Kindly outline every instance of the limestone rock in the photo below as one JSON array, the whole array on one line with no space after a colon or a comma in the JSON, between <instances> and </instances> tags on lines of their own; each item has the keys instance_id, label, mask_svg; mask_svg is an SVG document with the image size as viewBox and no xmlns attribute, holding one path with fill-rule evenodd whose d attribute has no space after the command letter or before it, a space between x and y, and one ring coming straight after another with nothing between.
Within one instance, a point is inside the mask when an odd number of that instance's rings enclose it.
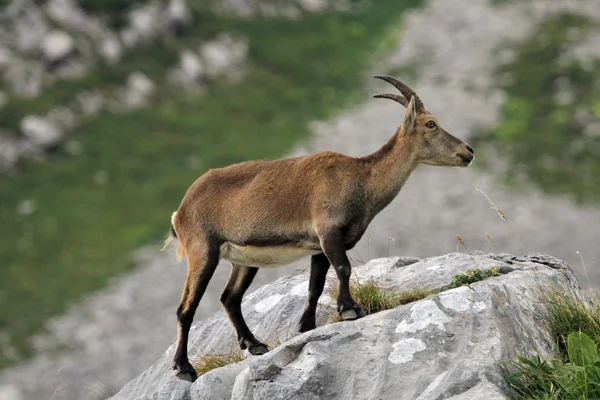
<instances>
[{"instance_id":1,"label":"limestone rock","mask_svg":"<svg viewBox=\"0 0 600 400\"><path fill-rule=\"evenodd\" d=\"M379 259L353 270L358 280L375 279L385 285L404 289L422 287L441 291L424 299L354 321L331 324L324 323L335 308L335 301L324 294L318 312L317 329L303 334L296 333L296 325L301 315L308 286L306 274L282 278L247 296L242 307L249 326L261 339L279 337L284 343L263 356L252 356L240 363L214 370L201 377L184 393L178 391L187 384L176 383L171 368L174 346L169 347L161 359L120 391L113 400L151 398L177 385L171 399L320 399L427 399L454 398L458 400L474 398L506 399L509 393L498 366L498 360L511 359L515 353L551 355L556 350L539 316L542 310L536 295L537 288L558 285L566 292L580 295L580 289L569 266L553 257L538 255L517 257L506 254L453 254L421 260L397 258ZM233 339L233 332L224 313L220 312L209 319L195 325L190 334L190 354L227 351ZM454 274L474 268L485 268L497 267L503 275L464 287L448 290L450 279Z\"/></svg>"},{"instance_id":2,"label":"limestone rock","mask_svg":"<svg viewBox=\"0 0 600 400\"><path fill-rule=\"evenodd\" d=\"M228 34L221 34L215 40L205 43L200 46L199 53L206 71L208 78L214 78L226 76L232 78L238 76L240 71L243 67L248 51L248 45L246 41L241 39L235 38Z\"/></svg>"},{"instance_id":3,"label":"limestone rock","mask_svg":"<svg viewBox=\"0 0 600 400\"><path fill-rule=\"evenodd\" d=\"M125 86L121 92L120 99L123 106L127 109L133 109L143 107L148 101L154 90L155 86L154 82L144 74L138 71L130 73Z\"/></svg>"},{"instance_id":4,"label":"limestone rock","mask_svg":"<svg viewBox=\"0 0 600 400\"><path fill-rule=\"evenodd\" d=\"M43 55L48 62L53 63L59 62L71 54L75 50L74 41L68 34L63 31L57 30L53 30L47 34L41 42L40 49Z\"/></svg>"},{"instance_id":5,"label":"limestone rock","mask_svg":"<svg viewBox=\"0 0 600 400\"><path fill-rule=\"evenodd\" d=\"M22 119L20 126L21 131L34 143L42 147L50 147L58 143L62 137L63 133L52 119L34 115L29 115Z\"/></svg>"}]
</instances>

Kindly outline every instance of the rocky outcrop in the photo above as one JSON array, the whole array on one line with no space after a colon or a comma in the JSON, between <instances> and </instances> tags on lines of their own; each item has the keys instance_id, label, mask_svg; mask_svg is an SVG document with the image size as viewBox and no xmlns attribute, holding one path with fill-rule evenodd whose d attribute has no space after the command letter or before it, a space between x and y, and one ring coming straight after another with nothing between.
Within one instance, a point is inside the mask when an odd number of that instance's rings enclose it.
<instances>
[{"instance_id":1,"label":"rocky outcrop","mask_svg":"<svg viewBox=\"0 0 600 400\"><path fill-rule=\"evenodd\" d=\"M250 17L258 15L269 16L277 16L294 18L299 16L303 12L309 12L313 13L337 10L344 10L350 7L352 1L346 0L258 0L222 0L214 2L216 11L226 14L244 17Z\"/></svg>"},{"instance_id":2,"label":"rocky outcrop","mask_svg":"<svg viewBox=\"0 0 600 400\"><path fill-rule=\"evenodd\" d=\"M106 25L99 17L86 14L73 0L50 0L42 6L28 0L14 0L0 12L0 80L5 82L8 93L0 92L0 108L12 97L35 97L62 80L82 77L93 72L96 66L117 63L125 52L143 44L161 40L166 36L177 33L179 29L193 22L191 11L184 0L157 0L144 3L123 12L124 25L117 31ZM41 115L27 115L21 121L17 132L0 132L0 172L12 172L21 158L39 158L45 151L58 145L67 139L70 132L86 119L104 110L127 112L146 106L155 92L157 84L140 71L132 70L120 87L98 87L75 94L72 98ZM165 70L168 82L195 93L218 78L234 82L244 77L248 43L242 38L223 33L214 38L197 44L196 49L182 50L179 64Z\"/></svg>"},{"instance_id":3,"label":"rocky outcrop","mask_svg":"<svg viewBox=\"0 0 600 400\"><path fill-rule=\"evenodd\" d=\"M161 359L114 396L113 400L164 399L319 399L428 399L507 398L509 391L502 378L498 361L513 358L515 353L551 355L555 346L539 316L544 314L537 297L540 289L554 287L580 296L579 287L568 265L552 257L540 255L517 257L505 254L451 254L422 260L398 257L374 260L353 270L358 280L373 279L392 289L429 288L440 292L424 299L354 321L332 324L327 322L335 307L335 300L324 293L318 313L318 329L302 334L296 333L296 325L301 314L308 287L307 274L300 274L283 278L256 291L244 299L243 308L248 324L257 336L267 340L276 338L284 342L264 356L251 356L240 363L211 371L192 384L175 379L171 367L174 345L170 346ZM223 311L194 326L190 338L190 355L229 352L234 342L232 329ZM449 289L452 276L473 268L487 269L497 267L503 275L467 286ZM334 278L327 284L336 284Z\"/></svg>"}]
</instances>

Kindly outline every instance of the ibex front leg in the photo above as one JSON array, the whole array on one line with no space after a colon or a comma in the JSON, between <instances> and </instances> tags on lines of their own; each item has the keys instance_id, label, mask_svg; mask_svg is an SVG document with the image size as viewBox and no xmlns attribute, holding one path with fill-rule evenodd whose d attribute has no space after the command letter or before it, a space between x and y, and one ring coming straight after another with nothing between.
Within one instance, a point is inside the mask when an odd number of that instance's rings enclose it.
<instances>
[{"instance_id":1,"label":"ibex front leg","mask_svg":"<svg viewBox=\"0 0 600 400\"><path fill-rule=\"evenodd\" d=\"M336 272L339 282L339 292L337 302L337 308L340 315L344 320L350 320L359 318L365 315L364 311L361 306L356 303L352 298L350 291L350 286L351 266L348 258L346 254L345 245L342 234L339 229L328 229L322 233L319 231L321 247L334 268Z\"/></svg>"},{"instance_id":2,"label":"ibex front leg","mask_svg":"<svg viewBox=\"0 0 600 400\"><path fill-rule=\"evenodd\" d=\"M299 330L301 332L305 332L316 328L316 308L320 297L323 291L326 280L327 273L331 264L325 254L319 254L317 255L313 255L311 259L309 285L309 289L304 311L300 321Z\"/></svg>"}]
</instances>

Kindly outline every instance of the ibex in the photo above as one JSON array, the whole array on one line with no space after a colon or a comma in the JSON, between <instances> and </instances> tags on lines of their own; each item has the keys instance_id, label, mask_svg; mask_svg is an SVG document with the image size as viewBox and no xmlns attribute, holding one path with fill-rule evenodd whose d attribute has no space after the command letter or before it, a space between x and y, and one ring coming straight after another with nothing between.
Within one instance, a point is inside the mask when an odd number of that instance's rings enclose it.
<instances>
[{"instance_id":1,"label":"ibex","mask_svg":"<svg viewBox=\"0 0 600 400\"><path fill-rule=\"evenodd\" d=\"M467 167L474 158L474 151L468 144L446 132L425 108L416 93L403 83L391 77L375 76L394 85L402 94L382 94L373 97L392 99L407 108L403 122L389 141L373 154L357 158L329 151L292 159L249 161L209 171L197 179L189 189L171 220L171 239L178 238L177 258L187 257L187 275L180 304L177 310L178 336L173 368L181 379L196 380L197 374L188 359L187 348L188 336L194 313L221 258L232 263L231 273L220 300L237 335L240 347L257 356L268 351L266 345L255 338L245 322L241 310L242 297L260 268L272 268L287 264L311 255L308 296L299 323L299 331L304 332L316 328L315 317L317 302L323 291L328 269L332 264L339 281L338 311L344 321L364 317L364 311L353 299L349 290L351 267L346 251L353 248L361 238L372 219L396 197L411 173L420 164Z\"/></svg>"}]
</instances>

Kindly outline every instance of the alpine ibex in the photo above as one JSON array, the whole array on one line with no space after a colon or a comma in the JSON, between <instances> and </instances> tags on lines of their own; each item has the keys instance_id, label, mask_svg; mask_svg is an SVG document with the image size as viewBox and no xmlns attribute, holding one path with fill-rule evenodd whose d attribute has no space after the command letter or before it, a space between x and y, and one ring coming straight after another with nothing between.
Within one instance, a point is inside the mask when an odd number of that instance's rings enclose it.
<instances>
[{"instance_id":1,"label":"alpine ibex","mask_svg":"<svg viewBox=\"0 0 600 400\"><path fill-rule=\"evenodd\" d=\"M338 312L344 320L364 317L364 311L352 298L348 288L351 268L346 252L359 241L373 218L395 198L413 170L420 164L467 167L474 158L473 149L466 143L446 132L425 108L416 93L400 81L386 76L375 76L394 85L404 95L384 94L374 97L395 100L407 108L403 121L393 137L379 150L368 156L357 158L329 151L297 158L265 161L249 161L209 171L196 180L189 189L171 220L171 238L178 238L177 252L179 259L187 255L187 276L180 305L177 310L178 334L174 365L177 374L181 379L193 380L198 376L188 359L187 350L188 335L195 311L221 258L232 263L231 275L221 296L221 301L239 340L240 347L255 355L268 352L266 345L257 340L244 321L241 310L242 297L260 268L271 268L287 264L309 255L311 259L308 297L299 325L300 332L314 329L317 302L323 290L328 269L332 264L339 280Z\"/></svg>"}]
</instances>

